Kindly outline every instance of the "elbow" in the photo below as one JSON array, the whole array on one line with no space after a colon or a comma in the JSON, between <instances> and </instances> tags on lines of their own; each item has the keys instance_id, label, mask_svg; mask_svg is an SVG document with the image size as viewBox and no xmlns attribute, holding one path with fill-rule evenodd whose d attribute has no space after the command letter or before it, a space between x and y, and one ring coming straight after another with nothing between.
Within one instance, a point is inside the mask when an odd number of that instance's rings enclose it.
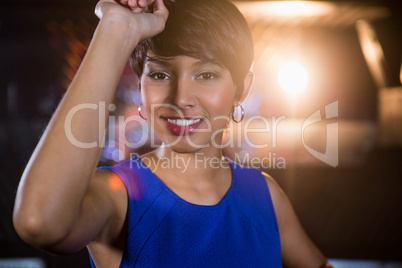
<instances>
[{"instance_id":1,"label":"elbow","mask_svg":"<svg viewBox=\"0 0 402 268\"><path fill-rule=\"evenodd\" d=\"M48 222L44 221L44 217L36 216L32 213L27 215L18 211L14 211L13 218L13 224L15 229L17 233L24 241L33 246L39 248L46 250L53 245L57 244L62 241L66 234L61 230Z\"/></svg>"}]
</instances>

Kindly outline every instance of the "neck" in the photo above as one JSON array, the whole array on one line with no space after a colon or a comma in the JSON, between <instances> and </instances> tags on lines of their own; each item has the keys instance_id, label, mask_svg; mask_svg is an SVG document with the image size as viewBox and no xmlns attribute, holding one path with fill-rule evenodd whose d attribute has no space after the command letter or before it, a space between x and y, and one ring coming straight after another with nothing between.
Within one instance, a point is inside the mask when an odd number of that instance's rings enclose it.
<instances>
[{"instance_id":1,"label":"neck","mask_svg":"<svg viewBox=\"0 0 402 268\"><path fill-rule=\"evenodd\" d=\"M229 189L231 184L232 176L229 163L223 158L221 150L217 149L194 153L178 153L173 151L169 148L161 147L160 148L141 157L142 160L155 175L169 188L184 200L195 204L210 205L217 204Z\"/></svg>"},{"instance_id":2,"label":"neck","mask_svg":"<svg viewBox=\"0 0 402 268\"><path fill-rule=\"evenodd\" d=\"M218 149L191 153L180 153L173 151L169 148L162 146L156 150L141 157L142 161L148 166L152 172L163 177L174 176L178 180L193 181L199 183L202 181L211 181L211 182L221 175L227 172L230 168L229 164L223 156L222 151Z\"/></svg>"},{"instance_id":3,"label":"neck","mask_svg":"<svg viewBox=\"0 0 402 268\"><path fill-rule=\"evenodd\" d=\"M229 163L223 157L221 153L210 154L200 153L189 153L183 154L175 152L167 148L162 147L142 157L142 159L155 175L169 188L180 197L188 202L203 205L213 205L218 203L223 197L230 187L232 176Z\"/></svg>"},{"instance_id":4,"label":"neck","mask_svg":"<svg viewBox=\"0 0 402 268\"><path fill-rule=\"evenodd\" d=\"M156 154L159 159L165 158L170 160L174 164L173 169L179 172L187 177L195 175L197 177L202 177L206 178L210 177L214 177L213 175L220 172L221 168L227 167L227 162L224 158L221 150L217 149L199 152L191 153L179 153L175 152L168 148L162 147L156 151ZM209 174L211 176L205 176Z\"/></svg>"}]
</instances>

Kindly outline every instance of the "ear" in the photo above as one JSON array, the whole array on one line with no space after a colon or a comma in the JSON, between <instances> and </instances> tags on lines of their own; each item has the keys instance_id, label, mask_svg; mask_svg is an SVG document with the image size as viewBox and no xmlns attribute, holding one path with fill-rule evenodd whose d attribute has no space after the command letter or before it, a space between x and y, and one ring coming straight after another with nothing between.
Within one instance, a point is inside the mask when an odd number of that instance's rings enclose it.
<instances>
[{"instance_id":1,"label":"ear","mask_svg":"<svg viewBox=\"0 0 402 268\"><path fill-rule=\"evenodd\" d=\"M235 100L241 103L245 100L246 100L250 93L253 83L254 79L254 75L251 71L247 73L244 80L244 84L242 94L240 95L239 96L238 100Z\"/></svg>"}]
</instances>

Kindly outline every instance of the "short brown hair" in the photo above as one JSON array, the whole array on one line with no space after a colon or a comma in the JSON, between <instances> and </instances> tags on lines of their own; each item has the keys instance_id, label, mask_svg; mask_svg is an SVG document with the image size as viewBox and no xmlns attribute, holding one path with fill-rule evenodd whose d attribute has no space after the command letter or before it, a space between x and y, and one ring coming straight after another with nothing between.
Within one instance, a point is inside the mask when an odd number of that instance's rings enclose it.
<instances>
[{"instance_id":1,"label":"short brown hair","mask_svg":"<svg viewBox=\"0 0 402 268\"><path fill-rule=\"evenodd\" d=\"M226 0L171 0L164 2L169 11L169 16L164 31L157 35L138 44L132 55L131 64L138 77L142 75L147 53L151 51L155 54L162 57L172 57L180 55L190 56L198 59L207 60L218 63L226 67L230 72L233 80L239 90L243 90L243 82L246 75L249 71L254 57L252 37L248 26L243 16L235 6L230 2Z\"/></svg>"}]
</instances>

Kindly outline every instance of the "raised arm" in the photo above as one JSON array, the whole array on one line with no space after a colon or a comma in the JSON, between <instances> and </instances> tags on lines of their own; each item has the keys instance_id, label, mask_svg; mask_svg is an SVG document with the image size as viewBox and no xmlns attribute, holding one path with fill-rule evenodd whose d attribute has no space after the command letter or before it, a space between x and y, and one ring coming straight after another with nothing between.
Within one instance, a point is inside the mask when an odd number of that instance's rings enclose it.
<instances>
[{"instance_id":1,"label":"raised arm","mask_svg":"<svg viewBox=\"0 0 402 268\"><path fill-rule=\"evenodd\" d=\"M139 41L151 37L163 30L168 14L162 0L135 0L123 3L117 3L111 0L102 0L97 4L96 13L100 19L85 57L75 77L49 123L22 176L16 196L13 219L16 231L24 240L33 245L47 250L59 252L71 252L78 251L94 238L108 223L112 222L115 215L115 205L121 195L114 193L107 182L111 177L105 172L94 172L97 164L101 146L97 144L89 148L83 148L73 141L69 135L70 129L75 141L86 143L99 142L104 135L104 128L106 121L99 121L99 104L106 106L104 118L108 118L108 105L112 102L119 79L131 53ZM71 117L71 125L65 123Z\"/></svg>"},{"instance_id":2,"label":"raised arm","mask_svg":"<svg viewBox=\"0 0 402 268\"><path fill-rule=\"evenodd\" d=\"M284 267L311 268L331 268L332 266L328 264L326 259L324 256L307 235L301 225L289 200L286 195L277 183L268 175L264 174L270 191L277 219L280 236L281 246L281 254Z\"/></svg>"}]
</instances>

